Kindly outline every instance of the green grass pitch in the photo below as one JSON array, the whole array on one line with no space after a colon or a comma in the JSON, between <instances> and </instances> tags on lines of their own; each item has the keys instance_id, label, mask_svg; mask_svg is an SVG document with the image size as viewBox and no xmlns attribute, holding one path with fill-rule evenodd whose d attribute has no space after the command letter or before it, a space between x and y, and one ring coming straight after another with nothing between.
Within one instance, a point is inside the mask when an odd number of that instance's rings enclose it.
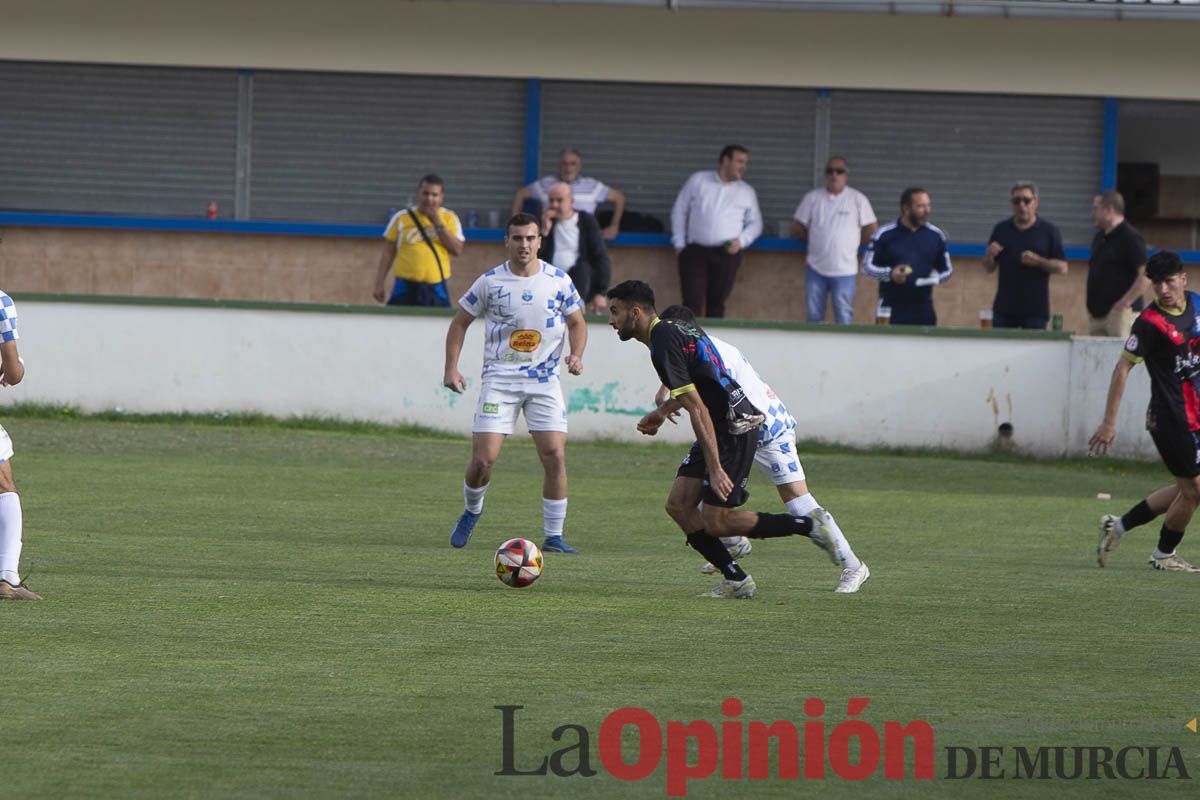
<instances>
[{"instance_id":1,"label":"green grass pitch","mask_svg":"<svg viewBox=\"0 0 1200 800\"><path fill-rule=\"evenodd\" d=\"M743 563L758 581L760 597L748 602L704 601L693 596L713 584L661 508L682 448L571 444L568 539L585 551L577 557L549 554L542 579L528 590L507 589L493 577L492 550L513 535L540 541L540 468L528 440L510 441L494 474L485 514L468 549L451 550L447 534L460 509L467 440L380 432L22 418L6 420L17 447L14 468L26 512L26 578L47 602L0 604L5 735L0 759L7 797L664 797L665 763L640 783L619 781L604 772L596 751L601 720L620 706L643 706L660 720L720 722L723 698L741 698L744 720L805 722L804 699L822 697L828 731L844 720L847 697L872 698L863 718L882 731L884 721L927 720L936 732L936 778L931 781L841 780L694 780L688 797L1051 797L1194 796L1200 739L1183 726L1200 712L1195 670L1200 575L1154 573L1145 563L1158 523L1129 534L1106 571L1095 566L1096 522L1102 512L1120 513L1168 478L1160 466L815 450L803 458L813 492L837 519L874 574L858 596L835 595L836 571L806 539L761 542ZM1179 746L1192 780L946 780L944 747ZM527 771L559 747L550 731L569 723L589 731L592 777L503 776L499 705L523 705L515 729L515 766ZM782 510L772 486L755 476L750 509ZM1193 533L1180 552L1200 558L1200 534Z\"/></svg>"}]
</instances>

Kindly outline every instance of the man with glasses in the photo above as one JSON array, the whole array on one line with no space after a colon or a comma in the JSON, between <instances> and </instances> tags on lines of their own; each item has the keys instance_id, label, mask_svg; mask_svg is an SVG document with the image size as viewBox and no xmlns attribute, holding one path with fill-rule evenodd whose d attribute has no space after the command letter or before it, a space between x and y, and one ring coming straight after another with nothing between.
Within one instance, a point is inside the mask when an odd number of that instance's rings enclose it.
<instances>
[{"instance_id":1,"label":"man with glasses","mask_svg":"<svg viewBox=\"0 0 1200 800\"><path fill-rule=\"evenodd\" d=\"M1049 319L1049 276L1067 274L1068 266L1063 249L1061 233L1053 223L1037 216L1039 196L1037 186L1031 181L1019 181L1010 188L1010 200L1014 215L994 226L982 263L989 273L999 270L997 291L993 305L993 325L997 328L1017 328L1045 330Z\"/></svg>"},{"instance_id":2,"label":"man with glasses","mask_svg":"<svg viewBox=\"0 0 1200 800\"><path fill-rule=\"evenodd\" d=\"M792 231L796 237L807 242L805 289L807 320L811 322L824 322L827 297L831 297L835 324L851 324L858 269L857 249L869 242L877 227L877 220L869 201L862 193L848 186L849 163L839 155L828 159L825 169L825 186L808 192L799 204L792 221Z\"/></svg>"},{"instance_id":3,"label":"man with glasses","mask_svg":"<svg viewBox=\"0 0 1200 800\"><path fill-rule=\"evenodd\" d=\"M621 191L594 178L581 176L582 162L579 152L570 147L560 151L557 174L544 176L537 181L522 188L514 196L511 211L513 215L521 212L526 201L531 199L537 202L543 211L548 207L550 189L561 182L570 185L576 210L595 215L599 203L610 202L614 205L610 224L601 230L605 239L612 240L617 236L626 198Z\"/></svg>"}]
</instances>

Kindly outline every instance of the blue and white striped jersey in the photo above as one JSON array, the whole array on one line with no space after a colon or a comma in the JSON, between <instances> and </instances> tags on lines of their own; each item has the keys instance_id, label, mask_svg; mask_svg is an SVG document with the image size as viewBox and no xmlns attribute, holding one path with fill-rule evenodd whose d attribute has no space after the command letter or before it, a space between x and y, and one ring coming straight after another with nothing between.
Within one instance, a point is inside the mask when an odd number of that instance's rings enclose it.
<instances>
[{"instance_id":1,"label":"blue and white striped jersey","mask_svg":"<svg viewBox=\"0 0 1200 800\"><path fill-rule=\"evenodd\" d=\"M582 312L583 303L570 277L552 265L539 260L540 271L529 277L515 275L506 262L481 275L459 301L460 306L473 317L485 317L485 332L483 378L502 385L525 385L531 380L545 383L558 377L561 355L566 335L566 317L577 311Z\"/></svg>"}]
</instances>

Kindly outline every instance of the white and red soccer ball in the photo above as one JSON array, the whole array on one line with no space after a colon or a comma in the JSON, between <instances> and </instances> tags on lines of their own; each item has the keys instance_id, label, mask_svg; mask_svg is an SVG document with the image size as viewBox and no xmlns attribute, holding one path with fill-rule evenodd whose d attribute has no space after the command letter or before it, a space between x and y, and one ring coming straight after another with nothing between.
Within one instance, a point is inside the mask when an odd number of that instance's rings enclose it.
<instances>
[{"instance_id":1,"label":"white and red soccer ball","mask_svg":"<svg viewBox=\"0 0 1200 800\"><path fill-rule=\"evenodd\" d=\"M524 588L535 582L543 570L543 555L537 545L527 539L515 538L503 543L495 553L495 566L498 579L509 587Z\"/></svg>"}]
</instances>

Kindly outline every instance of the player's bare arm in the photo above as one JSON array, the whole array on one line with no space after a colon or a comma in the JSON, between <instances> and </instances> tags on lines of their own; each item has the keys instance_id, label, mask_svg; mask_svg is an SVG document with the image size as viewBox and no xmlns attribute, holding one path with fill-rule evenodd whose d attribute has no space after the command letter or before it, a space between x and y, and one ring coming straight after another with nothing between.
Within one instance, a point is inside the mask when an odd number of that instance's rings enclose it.
<instances>
[{"instance_id":1,"label":"player's bare arm","mask_svg":"<svg viewBox=\"0 0 1200 800\"><path fill-rule=\"evenodd\" d=\"M465 338L466 331L475 318L464 310L459 309L450 324L447 334L445 350L445 364L443 386L457 393L463 393L466 388L466 381L457 366Z\"/></svg>"},{"instance_id":2,"label":"player's bare arm","mask_svg":"<svg viewBox=\"0 0 1200 800\"><path fill-rule=\"evenodd\" d=\"M24 366L18 355L17 341L13 340L0 344L0 379L0 385L7 386L12 386L20 383L24 375Z\"/></svg>"},{"instance_id":3,"label":"player's bare arm","mask_svg":"<svg viewBox=\"0 0 1200 800\"><path fill-rule=\"evenodd\" d=\"M1115 438L1117 416L1129 374L1135 363L1122 355L1113 371L1107 395L1105 412L1103 420L1089 440L1089 453L1094 454L1104 454Z\"/></svg>"},{"instance_id":4,"label":"player's bare arm","mask_svg":"<svg viewBox=\"0 0 1200 800\"><path fill-rule=\"evenodd\" d=\"M372 293L375 300L382 303L387 299L386 280L395 258L397 247L396 242L386 240L380 257L375 285Z\"/></svg>"},{"instance_id":5,"label":"player's bare arm","mask_svg":"<svg viewBox=\"0 0 1200 800\"><path fill-rule=\"evenodd\" d=\"M571 375L580 375L583 370L583 354L586 347L587 337L587 325L582 310L577 310L568 315L566 321L570 353L565 357L564 361Z\"/></svg>"},{"instance_id":6,"label":"player's bare arm","mask_svg":"<svg viewBox=\"0 0 1200 800\"><path fill-rule=\"evenodd\" d=\"M726 500L735 486L721 467L713 423L697 391L693 390L680 395L676 399L689 414L694 433L704 455L711 489L722 500Z\"/></svg>"}]
</instances>

